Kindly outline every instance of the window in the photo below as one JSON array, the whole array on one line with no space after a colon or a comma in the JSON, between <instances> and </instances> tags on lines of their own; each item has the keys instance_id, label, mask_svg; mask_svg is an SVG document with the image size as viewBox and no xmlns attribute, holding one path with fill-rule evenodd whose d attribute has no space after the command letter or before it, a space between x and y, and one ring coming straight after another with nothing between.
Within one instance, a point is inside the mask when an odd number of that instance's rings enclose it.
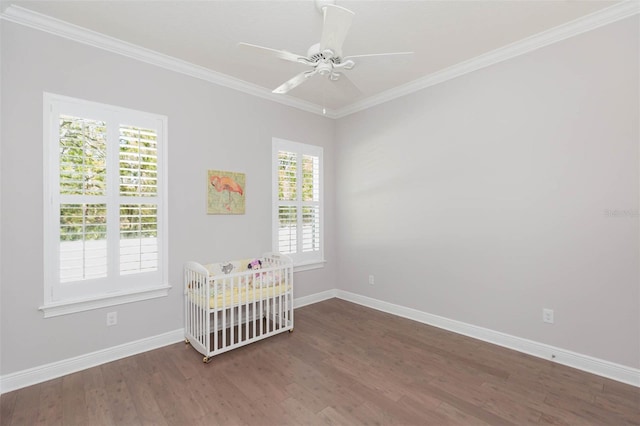
<instances>
[{"instance_id":1,"label":"window","mask_svg":"<svg viewBox=\"0 0 640 426\"><path fill-rule=\"evenodd\" d=\"M272 147L273 161L273 250L291 256L296 266L309 268L322 266L324 261L323 252L323 226L322 157L323 151L321 147L292 142L274 138Z\"/></svg>"},{"instance_id":2,"label":"window","mask_svg":"<svg viewBox=\"0 0 640 426\"><path fill-rule=\"evenodd\" d=\"M45 93L44 100L44 178L45 290L43 312L48 317L167 295L169 288L166 278L166 207L165 203L166 177L166 117Z\"/></svg>"}]
</instances>

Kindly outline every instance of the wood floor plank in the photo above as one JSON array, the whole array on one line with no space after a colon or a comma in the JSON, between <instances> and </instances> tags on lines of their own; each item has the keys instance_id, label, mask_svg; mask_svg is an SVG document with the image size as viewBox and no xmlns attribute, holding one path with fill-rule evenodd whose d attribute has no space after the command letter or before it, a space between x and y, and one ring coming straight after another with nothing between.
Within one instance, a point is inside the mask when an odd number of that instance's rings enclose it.
<instances>
[{"instance_id":1,"label":"wood floor plank","mask_svg":"<svg viewBox=\"0 0 640 426\"><path fill-rule=\"evenodd\" d=\"M437 405L431 403L431 400L426 406L423 402L425 398L420 398L415 395L404 395L398 402L391 407L385 408L388 414L390 414L392 419L401 419L402 423L409 424L442 424L447 423L446 416L442 416L438 411L439 407L444 403L437 399Z\"/></svg>"},{"instance_id":2,"label":"wood floor plank","mask_svg":"<svg viewBox=\"0 0 640 426\"><path fill-rule=\"evenodd\" d=\"M7 425L12 423L12 417L18 392L19 391L15 391L0 395L0 424Z\"/></svg>"},{"instance_id":3,"label":"wood floor plank","mask_svg":"<svg viewBox=\"0 0 640 426\"><path fill-rule=\"evenodd\" d=\"M297 400L313 412L318 413L329 407L329 401L320 397L320 396L297 383L291 383L285 388L289 396Z\"/></svg>"},{"instance_id":4,"label":"wood floor plank","mask_svg":"<svg viewBox=\"0 0 640 426\"><path fill-rule=\"evenodd\" d=\"M358 405L362 404L366 399L362 396L365 389L371 393L371 389L351 377L344 375L341 371L330 365L322 363L311 366L310 374L301 376L297 382L308 389L312 389L316 394L320 395L327 400L331 401L331 404L337 404L344 405L349 410ZM383 395L376 392L376 395L381 398L388 399Z\"/></svg>"},{"instance_id":5,"label":"wood floor plank","mask_svg":"<svg viewBox=\"0 0 640 426\"><path fill-rule=\"evenodd\" d=\"M436 412L446 418L446 424L453 424L470 425L485 426L505 424L510 424L502 419L495 423L488 423L481 419L472 415L456 406L443 402L436 410Z\"/></svg>"},{"instance_id":6,"label":"wood floor plank","mask_svg":"<svg viewBox=\"0 0 640 426\"><path fill-rule=\"evenodd\" d=\"M248 424L263 425L277 425L284 424L287 417L287 411L282 404L274 404L270 398L266 397L252 402L252 406L265 416L256 423L250 423Z\"/></svg>"},{"instance_id":7,"label":"wood floor plank","mask_svg":"<svg viewBox=\"0 0 640 426\"><path fill-rule=\"evenodd\" d=\"M201 390L203 399L207 401L215 400L230 408L230 411L235 415L236 419L233 423L252 424L258 424L264 417L264 413L247 398L242 391L238 388L233 380L221 374L217 374L213 378L208 375L202 375L198 380L201 382L195 382L194 386ZM269 397L270 404L277 405L283 399L277 400L275 398Z\"/></svg>"},{"instance_id":8,"label":"wood floor plank","mask_svg":"<svg viewBox=\"0 0 640 426\"><path fill-rule=\"evenodd\" d=\"M640 407L640 393L636 392L637 388L618 382L602 377L597 377L602 381L603 385L602 394L615 396L621 400L625 400Z\"/></svg>"},{"instance_id":9,"label":"wood floor plank","mask_svg":"<svg viewBox=\"0 0 640 426\"><path fill-rule=\"evenodd\" d=\"M190 425L380 425L531 425L538 424L591 426L640 425L640 389L557 364L341 300L333 299L296 309L296 332L282 334L214 357L209 364L202 364L202 356L189 345L178 343L2 395L0 399L0 424L5 425Z\"/></svg>"},{"instance_id":10,"label":"wood floor plank","mask_svg":"<svg viewBox=\"0 0 640 426\"><path fill-rule=\"evenodd\" d=\"M114 388L109 387L104 389L96 388L90 390L85 393L85 397L89 424L108 425L124 424L123 421L127 421L127 424L139 424L129 416L123 416L119 415L120 409L120 404L126 405L121 408L126 412L130 410L125 399L130 395L118 395L120 388L116 392L117 398L112 398ZM116 414L114 417L112 410L115 410Z\"/></svg>"},{"instance_id":11,"label":"wood floor plank","mask_svg":"<svg viewBox=\"0 0 640 426\"><path fill-rule=\"evenodd\" d=\"M31 425L36 423L38 419L38 410L40 398L43 386L32 386L16 391L16 396L11 419L10 425Z\"/></svg>"},{"instance_id":12,"label":"wood floor plank","mask_svg":"<svg viewBox=\"0 0 640 426\"><path fill-rule=\"evenodd\" d=\"M595 406L607 411L617 413L621 413L622 418L629 423L640 425L640 398L636 399L636 401L630 401L616 395L604 394L602 395L596 395L594 403Z\"/></svg>"},{"instance_id":13,"label":"wood floor plank","mask_svg":"<svg viewBox=\"0 0 640 426\"><path fill-rule=\"evenodd\" d=\"M599 422L591 421L582 417L579 417L567 412L558 411L554 413L543 412L537 424L543 425L566 426L573 426L577 425L584 426L602 426Z\"/></svg>"},{"instance_id":14,"label":"wood floor plank","mask_svg":"<svg viewBox=\"0 0 640 426\"><path fill-rule=\"evenodd\" d=\"M81 372L82 378L84 383L84 387L85 391L89 391L95 389L100 389L105 387L105 382L102 368L91 368Z\"/></svg>"},{"instance_id":15,"label":"wood floor plank","mask_svg":"<svg viewBox=\"0 0 640 426\"><path fill-rule=\"evenodd\" d=\"M102 418L111 418L114 424L140 425L141 423L127 383L127 378L138 374L139 371L137 359L133 357L129 357L106 364L102 366L102 377L104 381L104 386L87 392L88 401L87 405L92 416L96 416L96 420L91 424L102 424Z\"/></svg>"},{"instance_id":16,"label":"wood floor plank","mask_svg":"<svg viewBox=\"0 0 640 426\"><path fill-rule=\"evenodd\" d=\"M484 410L507 420L515 424L523 423L526 424L534 424L538 423L542 415L541 411L527 404L527 401L519 398L514 398L510 396L498 393L485 396L488 400L480 407Z\"/></svg>"},{"instance_id":17,"label":"wood floor plank","mask_svg":"<svg viewBox=\"0 0 640 426\"><path fill-rule=\"evenodd\" d=\"M292 397L289 397L280 403L286 415L283 421L284 424L299 425L308 423L316 418L316 414L310 408L306 406L298 400Z\"/></svg>"},{"instance_id":18,"label":"wood floor plank","mask_svg":"<svg viewBox=\"0 0 640 426\"><path fill-rule=\"evenodd\" d=\"M503 407L493 409L500 409L502 413L510 412L504 415L509 418L514 418L515 414L520 410L530 410L540 413L538 423L543 424L566 425L583 425L588 426L600 423L589 421L583 417L577 416L567 410L559 409L545 402L549 393L543 389L546 387L536 382L537 377L530 377L527 381L523 381L522 377L515 383L512 376L508 381L500 385L485 383L481 386L489 393L487 394L498 400ZM518 405L518 408L510 408L509 404Z\"/></svg>"},{"instance_id":19,"label":"wood floor plank","mask_svg":"<svg viewBox=\"0 0 640 426\"><path fill-rule=\"evenodd\" d=\"M392 425L396 424L403 425L423 424L444 425L443 418L437 416L434 411L422 408L420 415L421 420L416 423L415 411L408 410L402 399L391 406L380 406L368 401L355 409L349 414L356 420L349 424L378 425Z\"/></svg>"},{"instance_id":20,"label":"wood floor plank","mask_svg":"<svg viewBox=\"0 0 640 426\"><path fill-rule=\"evenodd\" d=\"M388 380L388 375L383 371L381 372L356 358L341 355L325 360L325 362L341 371L346 377L350 377L354 380L374 391L378 392L392 400L396 401L403 396L405 387L402 383Z\"/></svg>"},{"instance_id":21,"label":"wood floor plank","mask_svg":"<svg viewBox=\"0 0 640 426\"><path fill-rule=\"evenodd\" d=\"M122 381L115 384L109 385L101 392L95 392L95 401L100 404L104 403L106 407L98 406L96 410L97 415L109 415L113 420L115 424L139 425L141 423L138 417L138 414L126 381ZM102 424L99 421L92 424Z\"/></svg>"},{"instance_id":22,"label":"wood floor plank","mask_svg":"<svg viewBox=\"0 0 640 426\"><path fill-rule=\"evenodd\" d=\"M487 400L489 396L485 389L481 388L485 382L482 378L462 370L456 371L448 371L448 374L442 375L432 380L427 383L423 383L423 391L432 394L434 387L450 395L481 407ZM465 383L465 386L460 386L460 383Z\"/></svg>"},{"instance_id":23,"label":"wood floor plank","mask_svg":"<svg viewBox=\"0 0 640 426\"><path fill-rule=\"evenodd\" d=\"M481 402L486 396L479 400L478 396L472 393L468 393L463 390L469 387L448 387L446 391L442 389L441 384L446 382L440 382L436 383L429 383L426 387L431 395L441 400L449 406L454 407L455 411L449 410L445 412L450 414L457 413L464 413L463 417L468 416L489 424L498 425L518 424L510 421L481 407L487 402Z\"/></svg>"},{"instance_id":24,"label":"wood floor plank","mask_svg":"<svg viewBox=\"0 0 640 426\"><path fill-rule=\"evenodd\" d=\"M38 412L37 425L63 425L62 396L62 378L52 380L42 383Z\"/></svg>"},{"instance_id":25,"label":"wood floor plank","mask_svg":"<svg viewBox=\"0 0 640 426\"><path fill-rule=\"evenodd\" d=\"M569 393L558 394L554 393L549 393L545 400L545 404L555 408L560 409L574 415L579 418L594 422L598 424L611 425L619 425L630 424L625 421L622 413L602 408L583 400L580 396L575 396Z\"/></svg>"},{"instance_id":26,"label":"wood floor plank","mask_svg":"<svg viewBox=\"0 0 640 426\"><path fill-rule=\"evenodd\" d=\"M78 372L62 377L62 402L63 424L68 425L82 425L89 424L89 413L87 407L87 403L82 372Z\"/></svg>"},{"instance_id":27,"label":"wood floor plank","mask_svg":"<svg viewBox=\"0 0 640 426\"><path fill-rule=\"evenodd\" d=\"M326 407L317 414L318 419L325 425L333 425L337 426L353 424L353 417L346 417L342 414L332 407Z\"/></svg>"},{"instance_id":28,"label":"wood floor plank","mask_svg":"<svg viewBox=\"0 0 640 426\"><path fill-rule=\"evenodd\" d=\"M147 375L136 375L127 378L126 383L130 393L132 401L136 411L139 421L142 425L155 426L167 426L168 424L161 412L159 405L151 388L151 382Z\"/></svg>"},{"instance_id":29,"label":"wood floor plank","mask_svg":"<svg viewBox=\"0 0 640 426\"><path fill-rule=\"evenodd\" d=\"M42 385L38 386L34 386L21 389L17 391L16 390L16 394L13 411L15 412L29 410L39 405L40 395L44 386Z\"/></svg>"},{"instance_id":30,"label":"wood floor plank","mask_svg":"<svg viewBox=\"0 0 640 426\"><path fill-rule=\"evenodd\" d=\"M12 416L10 425L21 425L19 426L28 425L32 425L38 422L38 412L34 410L15 410Z\"/></svg>"},{"instance_id":31,"label":"wood floor plank","mask_svg":"<svg viewBox=\"0 0 640 426\"><path fill-rule=\"evenodd\" d=\"M191 409L191 405L184 400L189 398L185 397L181 394L183 387L179 386L175 383L167 381L162 372L158 371L149 376L149 380L150 388L159 406L160 410L166 421L170 425L195 424L202 416L202 414L195 414ZM209 412L213 412L213 407Z\"/></svg>"}]
</instances>

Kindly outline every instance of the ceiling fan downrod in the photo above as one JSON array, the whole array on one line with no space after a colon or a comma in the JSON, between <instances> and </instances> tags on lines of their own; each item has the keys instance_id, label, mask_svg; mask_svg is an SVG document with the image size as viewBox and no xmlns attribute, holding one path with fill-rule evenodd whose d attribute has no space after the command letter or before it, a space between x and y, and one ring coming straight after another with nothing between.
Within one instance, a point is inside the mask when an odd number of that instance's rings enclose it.
<instances>
[{"instance_id":1,"label":"ceiling fan downrod","mask_svg":"<svg viewBox=\"0 0 640 426\"><path fill-rule=\"evenodd\" d=\"M324 14L323 8L327 6L328 5L335 5L335 0L314 0L314 3L317 10L320 14Z\"/></svg>"}]
</instances>

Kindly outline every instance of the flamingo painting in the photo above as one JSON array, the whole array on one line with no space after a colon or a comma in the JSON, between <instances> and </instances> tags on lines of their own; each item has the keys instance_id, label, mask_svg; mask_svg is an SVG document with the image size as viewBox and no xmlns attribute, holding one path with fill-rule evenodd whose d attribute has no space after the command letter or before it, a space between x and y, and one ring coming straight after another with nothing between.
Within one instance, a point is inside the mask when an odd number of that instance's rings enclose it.
<instances>
[{"instance_id":1,"label":"flamingo painting","mask_svg":"<svg viewBox=\"0 0 640 426\"><path fill-rule=\"evenodd\" d=\"M226 172L210 170L208 174L209 192L209 200L208 213L244 214L244 189L245 175L241 173ZM217 211L222 207L223 211Z\"/></svg>"}]
</instances>

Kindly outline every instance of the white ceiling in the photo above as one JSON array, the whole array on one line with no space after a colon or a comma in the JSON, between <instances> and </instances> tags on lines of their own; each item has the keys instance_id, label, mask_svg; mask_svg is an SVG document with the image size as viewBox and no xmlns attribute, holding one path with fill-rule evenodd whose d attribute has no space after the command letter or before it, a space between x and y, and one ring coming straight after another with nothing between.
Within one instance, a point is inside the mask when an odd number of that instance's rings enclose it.
<instances>
[{"instance_id":1,"label":"white ceiling","mask_svg":"<svg viewBox=\"0 0 640 426\"><path fill-rule=\"evenodd\" d=\"M616 1L577 0L449 1L365 1L337 0L336 4L352 10L355 14L351 28L343 47L344 56L397 51L414 51L412 59L397 62L361 63L347 74L363 93L359 96L348 96L338 91L333 84L319 75L285 95L335 110L340 109L487 53L614 5ZM62 20L271 90L307 67L303 65L272 58L251 56L236 47L240 41L305 54L309 46L319 41L322 27L322 15L315 9L313 0L281 1L3 1L3 9L12 4Z\"/></svg>"}]
</instances>

